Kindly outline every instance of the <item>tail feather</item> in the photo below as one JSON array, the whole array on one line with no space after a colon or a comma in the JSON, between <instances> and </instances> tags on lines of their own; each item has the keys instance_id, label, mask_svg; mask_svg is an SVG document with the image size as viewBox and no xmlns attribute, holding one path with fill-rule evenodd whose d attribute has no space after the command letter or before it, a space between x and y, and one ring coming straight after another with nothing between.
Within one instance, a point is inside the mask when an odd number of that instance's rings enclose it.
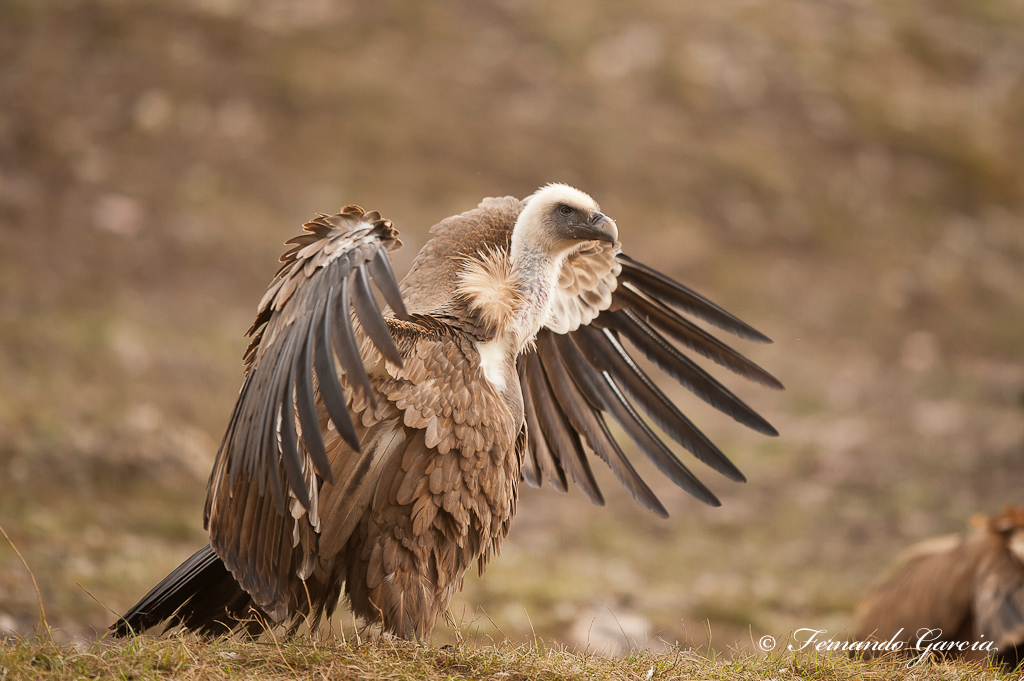
<instances>
[{"instance_id":1,"label":"tail feather","mask_svg":"<svg viewBox=\"0 0 1024 681\"><path fill-rule=\"evenodd\" d=\"M183 626L201 634L214 636L227 633L243 625L252 635L262 630L262 624L255 615L263 615L253 604L250 596L241 587L208 544L182 563L147 594L127 613L110 627L115 637L124 637L133 633L138 634L166 620L168 626Z\"/></svg>"}]
</instances>

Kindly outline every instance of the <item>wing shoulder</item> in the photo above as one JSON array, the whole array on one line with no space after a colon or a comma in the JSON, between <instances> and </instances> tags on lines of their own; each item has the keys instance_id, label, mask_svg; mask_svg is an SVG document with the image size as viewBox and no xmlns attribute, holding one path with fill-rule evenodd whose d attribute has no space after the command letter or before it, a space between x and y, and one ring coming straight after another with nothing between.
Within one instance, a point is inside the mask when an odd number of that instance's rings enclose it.
<instances>
[{"instance_id":1,"label":"wing shoulder","mask_svg":"<svg viewBox=\"0 0 1024 681\"><path fill-rule=\"evenodd\" d=\"M430 231L434 235L423 247L414 260L409 272L401 284L401 290L409 310L414 313L431 314L442 310L454 299L459 269L467 257L491 250L507 250L515 222L522 209L522 202L513 197L487 198L476 208L448 218L433 226Z\"/></svg>"}]
</instances>

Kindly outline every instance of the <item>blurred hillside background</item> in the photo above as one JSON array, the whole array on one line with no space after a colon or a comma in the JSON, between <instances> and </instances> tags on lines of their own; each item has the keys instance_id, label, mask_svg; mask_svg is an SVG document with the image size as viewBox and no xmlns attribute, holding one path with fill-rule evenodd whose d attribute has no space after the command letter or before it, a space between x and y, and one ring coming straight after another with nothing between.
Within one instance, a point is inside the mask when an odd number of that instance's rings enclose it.
<instances>
[{"instance_id":1,"label":"blurred hillside background","mask_svg":"<svg viewBox=\"0 0 1024 681\"><path fill-rule=\"evenodd\" d=\"M395 258L401 276L434 223L494 195L524 196L550 180L571 183L591 193L618 222L626 252L692 286L775 339L773 346L732 343L781 378L788 390L778 394L715 372L779 428L779 439L760 438L678 389L672 393L750 478L739 486L693 464L725 506L707 509L645 468L673 517L663 522L641 510L604 474L607 508L594 508L579 494L525 489L507 546L482 580L471 573L451 609L470 634L523 640L535 634L571 645L624 643L620 629L643 642L688 641L721 649L808 626L841 633L859 596L901 548L918 539L962 529L970 515L1020 501L1024 470L1024 7L1019 0L719 0L715 2L535 0L333 2L326 0L0 0L0 522L35 571L50 624L69 636L93 636L113 619L99 603L121 613L205 540L201 524L206 477L241 381L243 337L287 239L311 216L355 202L393 218L407 245ZM9 544L0 541L0 633L29 632L39 616L31 580ZM441 625L434 641L452 640L451 628Z\"/></svg>"}]
</instances>

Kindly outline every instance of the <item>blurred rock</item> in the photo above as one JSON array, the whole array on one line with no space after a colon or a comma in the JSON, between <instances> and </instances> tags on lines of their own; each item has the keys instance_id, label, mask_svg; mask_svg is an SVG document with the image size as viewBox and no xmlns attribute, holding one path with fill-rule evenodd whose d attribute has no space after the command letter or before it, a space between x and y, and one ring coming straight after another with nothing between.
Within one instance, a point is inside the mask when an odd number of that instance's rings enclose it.
<instances>
[{"instance_id":1,"label":"blurred rock","mask_svg":"<svg viewBox=\"0 0 1024 681\"><path fill-rule=\"evenodd\" d=\"M955 433L963 427L965 420L964 408L955 400L945 400L943 401L920 401L915 404L912 413L912 421L917 432L926 436L943 436Z\"/></svg>"},{"instance_id":2,"label":"blurred rock","mask_svg":"<svg viewBox=\"0 0 1024 681\"><path fill-rule=\"evenodd\" d=\"M0 636L7 634L15 634L19 633L15 619L10 615L6 613L0 612Z\"/></svg>"},{"instance_id":3,"label":"blurred rock","mask_svg":"<svg viewBox=\"0 0 1024 681\"><path fill-rule=\"evenodd\" d=\"M84 150L74 165L74 174L82 183L97 184L102 182L108 178L111 167L110 155L98 146L91 146Z\"/></svg>"},{"instance_id":4,"label":"blurred rock","mask_svg":"<svg viewBox=\"0 0 1024 681\"><path fill-rule=\"evenodd\" d=\"M903 367L914 372L925 372L934 367L941 357L937 339L933 333L926 331L915 331L905 338L900 355L900 362Z\"/></svg>"},{"instance_id":5,"label":"blurred rock","mask_svg":"<svg viewBox=\"0 0 1024 681\"><path fill-rule=\"evenodd\" d=\"M81 117L71 116L66 116L59 121L53 130L52 141L56 149L63 153L72 153L82 150L89 142L89 132L87 124Z\"/></svg>"},{"instance_id":6,"label":"blurred rock","mask_svg":"<svg viewBox=\"0 0 1024 681\"><path fill-rule=\"evenodd\" d=\"M124 425L126 432L126 446L104 454L108 458L136 465L142 465L151 473L161 470L160 466L170 465L173 469L182 470L197 480L204 480L208 475L214 459L216 444L206 432L189 425L183 424L168 416L152 403L141 403L129 407L124 416Z\"/></svg>"},{"instance_id":7,"label":"blurred rock","mask_svg":"<svg viewBox=\"0 0 1024 681\"><path fill-rule=\"evenodd\" d=\"M151 353L139 334L134 328L126 325L121 325L112 330L108 339L109 346L124 368L132 372L137 373L147 369L151 364Z\"/></svg>"},{"instance_id":8,"label":"blurred rock","mask_svg":"<svg viewBox=\"0 0 1024 681\"><path fill-rule=\"evenodd\" d=\"M350 3L331 0L263 0L252 4L256 7L247 7L247 14L254 25L271 32L282 33L321 26L338 22L349 15Z\"/></svg>"},{"instance_id":9,"label":"blurred rock","mask_svg":"<svg viewBox=\"0 0 1024 681\"><path fill-rule=\"evenodd\" d=\"M140 202L126 195L112 193L101 196L96 203L93 212L93 223L97 229L120 236L131 237L137 236L141 230L144 217L144 210Z\"/></svg>"},{"instance_id":10,"label":"blurred rock","mask_svg":"<svg viewBox=\"0 0 1024 681\"><path fill-rule=\"evenodd\" d=\"M844 477L845 473L856 466L851 454L866 444L877 430L870 421L862 417L849 417L836 420L821 427L817 438L821 449L819 464L826 479L838 480Z\"/></svg>"},{"instance_id":11,"label":"blurred rock","mask_svg":"<svg viewBox=\"0 0 1024 681\"><path fill-rule=\"evenodd\" d=\"M192 0L192 5L196 8L200 10L222 18L232 17L241 13L246 10L249 3L244 0Z\"/></svg>"},{"instance_id":12,"label":"blurred rock","mask_svg":"<svg viewBox=\"0 0 1024 681\"><path fill-rule=\"evenodd\" d=\"M133 116L136 126L143 131L150 133L158 133L164 130L172 120L173 114L173 106L167 93L162 90L156 89L147 92L140 97L133 109Z\"/></svg>"},{"instance_id":13,"label":"blurred rock","mask_svg":"<svg viewBox=\"0 0 1024 681\"><path fill-rule=\"evenodd\" d=\"M232 99L221 105L217 111L217 122L221 133L232 141L248 147L258 146L264 142L265 130L259 118L251 101L244 99Z\"/></svg>"},{"instance_id":14,"label":"blurred rock","mask_svg":"<svg viewBox=\"0 0 1024 681\"><path fill-rule=\"evenodd\" d=\"M661 60L664 52L663 41L657 29L648 25L635 25L625 29L621 34L608 40L596 41L595 45L587 55L586 62L591 73L597 77L615 79L630 75L642 70L651 68Z\"/></svg>"},{"instance_id":15,"label":"blurred rock","mask_svg":"<svg viewBox=\"0 0 1024 681\"><path fill-rule=\"evenodd\" d=\"M709 89L724 92L732 102L740 106L751 106L757 103L765 93L768 83L763 69L768 60L762 45L744 42L737 44L708 37L689 41L686 47L686 65L689 76L698 83Z\"/></svg>"},{"instance_id":16,"label":"blurred rock","mask_svg":"<svg viewBox=\"0 0 1024 681\"><path fill-rule=\"evenodd\" d=\"M8 205L27 210L43 196L42 189L38 179L27 173L12 172L8 173L0 172L0 205Z\"/></svg>"},{"instance_id":17,"label":"blurred rock","mask_svg":"<svg viewBox=\"0 0 1024 681\"><path fill-rule=\"evenodd\" d=\"M641 650L650 646L649 634L651 627L651 621L641 614L618 609L610 610L607 606L594 604L580 613L572 625L569 634L572 642L580 648L599 655L620 656L633 651Z\"/></svg>"},{"instance_id":18,"label":"blurred rock","mask_svg":"<svg viewBox=\"0 0 1024 681\"><path fill-rule=\"evenodd\" d=\"M730 188L721 202L723 215L727 224L741 242L747 245L756 245L762 241L766 232L766 222L764 213L759 203L747 188L737 185Z\"/></svg>"},{"instance_id":19,"label":"blurred rock","mask_svg":"<svg viewBox=\"0 0 1024 681\"><path fill-rule=\"evenodd\" d=\"M200 67L206 57L202 34L194 30L187 30L174 34L169 41L168 48L169 56L183 68L193 68Z\"/></svg>"},{"instance_id":20,"label":"blurred rock","mask_svg":"<svg viewBox=\"0 0 1024 681\"><path fill-rule=\"evenodd\" d=\"M167 434L170 450L173 457L182 464L194 475L197 480L206 480L213 465L217 444L203 431L193 427L184 426L168 430Z\"/></svg>"},{"instance_id":21,"label":"blurred rock","mask_svg":"<svg viewBox=\"0 0 1024 681\"><path fill-rule=\"evenodd\" d=\"M125 417L125 423L131 429L143 434L152 433L160 427L163 421L163 416L157 407L150 403L142 403L131 406L128 410Z\"/></svg>"},{"instance_id":22,"label":"blurred rock","mask_svg":"<svg viewBox=\"0 0 1024 681\"><path fill-rule=\"evenodd\" d=\"M915 279L912 273L907 267L899 267L890 269L883 273L878 282L879 294L883 303L888 307L896 311L902 310L908 307L911 302L916 291Z\"/></svg>"},{"instance_id":23,"label":"blurred rock","mask_svg":"<svg viewBox=\"0 0 1024 681\"><path fill-rule=\"evenodd\" d=\"M998 403L1024 406L1024 364L1011 362L998 361L975 357L963 361L959 369L976 383L986 398Z\"/></svg>"},{"instance_id":24,"label":"blurred rock","mask_svg":"<svg viewBox=\"0 0 1024 681\"><path fill-rule=\"evenodd\" d=\"M210 106L200 99L191 99L181 105L178 117L178 125L185 136L194 138L199 137L210 128L213 116Z\"/></svg>"}]
</instances>

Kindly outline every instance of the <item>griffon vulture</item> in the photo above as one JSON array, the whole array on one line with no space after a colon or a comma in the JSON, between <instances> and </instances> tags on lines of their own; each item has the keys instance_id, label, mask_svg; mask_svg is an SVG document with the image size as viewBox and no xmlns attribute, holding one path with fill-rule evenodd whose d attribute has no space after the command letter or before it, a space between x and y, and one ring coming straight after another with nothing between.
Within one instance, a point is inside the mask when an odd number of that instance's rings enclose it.
<instances>
[{"instance_id":1,"label":"griffon vulture","mask_svg":"<svg viewBox=\"0 0 1024 681\"><path fill-rule=\"evenodd\" d=\"M647 376L625 347L627 342L659 368L714 407L762 434L777 435L771 425L681 351L680 345L762 385L781 389L779 381L679 313L683 312L755 343L769 339L700 295L621 253L616 225L589 195L565 185L552 183L526 199L492 198L437 225L400 286L392 273L388 252L402 245L391 221L353 205L305 224L258 308L245 358L246 376L212 470L204 516L211 543L187 560L112 627L119 636L163 621L208 633L255 626L252 616L292 627L331 615L344 591L355 614L402 638L426 638L475 560L481 572L510 530L520 480L537 487L545 480L562 492L572 480L597 505L605 503L591 469L590 453L596 454L640 504L664 518L668 512L637 473L607 424L609 416L664 475L707 505L720 502L669 449L642 414L701 461L733 481L744 476ZM391 309L381 313L371 280Z\"/></svg>"},{"instance_id":2,"label":"griffon vulture","mask_svg":"<svg viewBox=\"0 0 1024 681\"><path fill-rule=\"evenodd\" d=\"M957 647L938 645L934 648L954 657L981 659L989 657L1013 669L1018 665L1024 652L1024 507L1008 507L998 516L972 518L972 527L966 535L949 535L926 540L907 549L887 577L869 591L855 612L857 640L903 641L904 647L913 650L924 633L928 632L925 643L967 643Z\"/></svg>"}]
</instances>

